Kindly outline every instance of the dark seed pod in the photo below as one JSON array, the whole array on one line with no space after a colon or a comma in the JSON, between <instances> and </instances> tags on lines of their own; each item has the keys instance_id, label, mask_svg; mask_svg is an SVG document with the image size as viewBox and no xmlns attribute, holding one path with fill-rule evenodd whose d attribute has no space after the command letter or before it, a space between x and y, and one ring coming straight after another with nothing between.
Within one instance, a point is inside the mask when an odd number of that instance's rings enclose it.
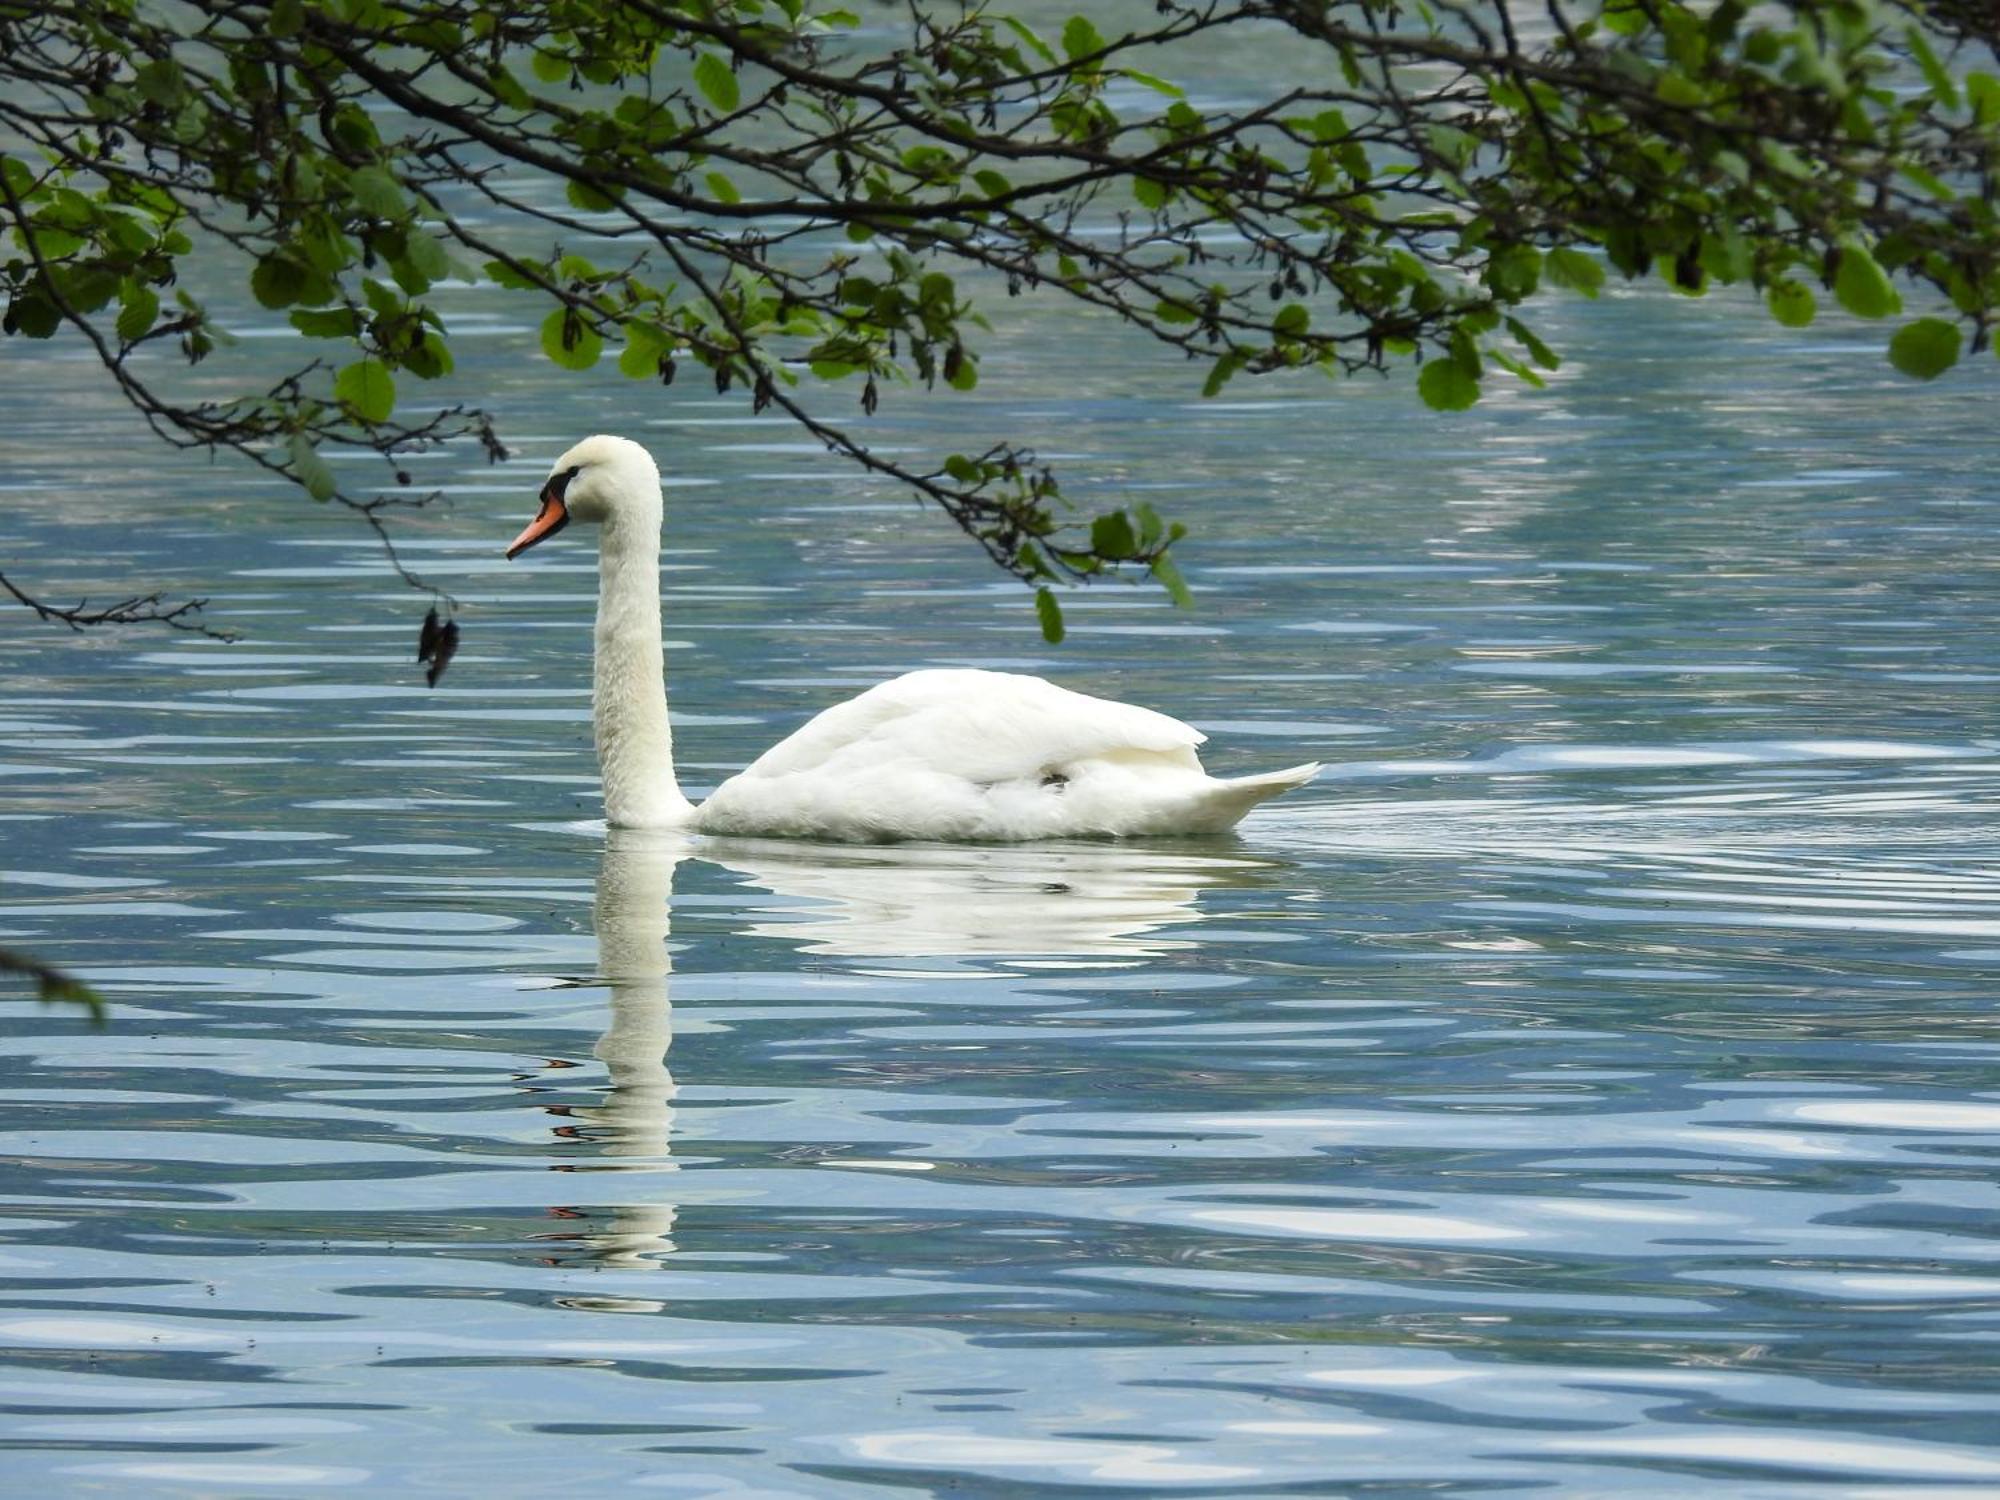
<instances>
[{"instance_id":1,"label":"dark seed pod","mask_svg":"<svg viewBox=\"0 0 2000 1500\"><path fill-rule=\"evenodd\" d=\"M427 673L427 686L435 687L455 654L459 638L459 626L455 620L448 620L443 625L436 644L435 653Z\"/></svg>"},{"instance_id":2,"label":"dark seed pod","mask_svg":"<svg viewBox=\"0 0 2000 1500\"><path fill-rule=\"evenodd\" d=\"M436 650L443 630L436 608L432 607L427 613L421 626L417 662L422 663L431 661Z\"/></svg>"},{"instance_id":3,"label":"dark seed pod","mask_svg":"<svg viewBox=\"0 0 2000 1500\"><path fill-rule=\"evenodd\" d=\"M659 359L657 368L660 381L663 386L669 386L673 384L677 370L676 360L664 356Z\"/></svg>"}]
</instances>

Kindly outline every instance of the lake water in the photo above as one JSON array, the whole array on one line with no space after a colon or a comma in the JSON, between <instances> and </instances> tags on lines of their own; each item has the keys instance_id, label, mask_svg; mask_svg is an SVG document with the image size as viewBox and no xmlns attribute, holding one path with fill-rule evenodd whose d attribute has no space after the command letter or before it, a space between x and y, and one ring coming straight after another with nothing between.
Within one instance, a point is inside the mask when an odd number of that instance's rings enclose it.
<instances>
[{"instance_id":1,"label":"lake water","mask_svg":"<svg viewBox=\"0 0 2000 1500\"><path fill-rule=\"evenodd\" d=\"M462 350L453 396L492 403L518 458L496 469L459 450L411 464L453 502L402 527L412 562L463 599L464 648L436 692L409 660L424 600L392 582L364 531L245 470L162 450L73 351L7 344L7 570L53 596L138 584L206 596L239 645L146 631L78 636L0 615L0 941L75 967L113 1001L107 1028L27 1003L2 1006L12 1127L0 1208L1 1439L23 1494L547 1493L620 1484L667 1496L1684 1493L1705 1479L1743 1495L1999 1494L2000 798L1992 356L1925 388L1889 373L1876 329L1777 330L1732 303L1626 292L1545 314L1569 361L1548 394L1498 394L1463 418L1423 414L1409 383L1237 382L1219 402L1110 325L1005 297L977 396L893 397L871 438L936 454L1013 433L1059 461L1079 501L1141 495L1189 522L1194 613L1115 585L1075 599L1069 643L1045 647L1026 601L935 519L729 399L553 371L517 303L470 288L445 298ZM899 669L953 663L1030 669L1195 721L1223 773L1326 759L1329 772L1220 842L966 850L604 839L588 737L589 533L502 562L552 456L593 429L643 437L670 474L666 633L686 785L704 789L823 705ZM255 337L200 373L214 390L291 352Z\"/></svg>"}]
</instances>

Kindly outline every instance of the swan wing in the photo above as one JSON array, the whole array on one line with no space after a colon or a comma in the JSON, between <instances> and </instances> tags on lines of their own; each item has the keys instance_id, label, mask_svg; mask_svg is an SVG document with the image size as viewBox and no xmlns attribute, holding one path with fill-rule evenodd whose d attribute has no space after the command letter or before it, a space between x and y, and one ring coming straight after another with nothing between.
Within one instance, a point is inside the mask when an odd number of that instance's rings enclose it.
<instances>
[{"instance_id":1,"label":"swan wing","mask_svg":"<svg viewBox=\"0 0 2000 1500\"><path fill-rule=\"evenodd\" d=\"M1198 771L1195 749L1206 737L1190 726L1153 710L1070 691L1033 676L974 670L924 670L889 680L825 711L765 753L742 774L745 781L837 771L877 771L893 765L989 784L1041 777L1087 761L1159 760Z\"/></svg>"}]
</instances>

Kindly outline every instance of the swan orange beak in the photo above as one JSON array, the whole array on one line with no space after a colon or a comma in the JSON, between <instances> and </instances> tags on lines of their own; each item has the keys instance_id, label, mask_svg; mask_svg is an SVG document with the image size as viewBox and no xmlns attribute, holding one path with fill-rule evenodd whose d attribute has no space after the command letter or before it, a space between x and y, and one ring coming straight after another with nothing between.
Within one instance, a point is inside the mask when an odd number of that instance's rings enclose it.
<instances>
[{"instance_id":1,"label":"swan orange beak","mask_svg":"<svg viewBox=\"0 0 2000 1500\"><path fill-rule=\"evenodd\" d=\"M540 509L537 515L506 549L506 556L510 561L522 552L559 531L568 523L569 515L566 505L554 483L545 487L540 496Z\"/></svg>"}]
</instances>

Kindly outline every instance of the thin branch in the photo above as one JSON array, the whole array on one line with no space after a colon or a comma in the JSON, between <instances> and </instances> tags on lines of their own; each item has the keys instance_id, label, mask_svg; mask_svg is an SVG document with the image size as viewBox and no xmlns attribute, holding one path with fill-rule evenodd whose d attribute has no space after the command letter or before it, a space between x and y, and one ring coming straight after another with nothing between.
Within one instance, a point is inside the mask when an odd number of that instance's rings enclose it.
<instances>
[{"instance_id":1,"label":"thin branch","mask_svg":"<svg viewBox=\"0 0 2000 1500\"><path fill-rule=\"evenodd\" d=\"M168 606L163 591L128 597L110 604L93 608L86 597L73 606L54 605L25 591L4 573L0 573L0 588L45 621L62 623L74 631L100 625L161 624L173 629L199 634L219 641L232 642L241 638L234 632L210 626L196 618L209 601L200 597Z\"/></svg>"}]
</instances>

